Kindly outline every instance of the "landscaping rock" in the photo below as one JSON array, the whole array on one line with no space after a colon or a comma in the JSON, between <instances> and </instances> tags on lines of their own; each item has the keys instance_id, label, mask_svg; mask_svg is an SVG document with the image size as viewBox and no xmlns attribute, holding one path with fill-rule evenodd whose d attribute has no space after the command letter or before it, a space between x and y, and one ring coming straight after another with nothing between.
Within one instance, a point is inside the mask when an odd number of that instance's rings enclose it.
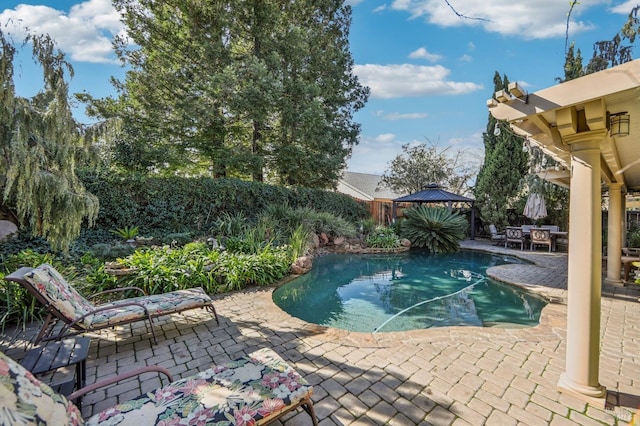
<instances>
[{"instance_id":1,"label":"landscaping rock","mask_svg":"<svg viewBox=\"0 0 640 426\"><path fill-rule=\"evenodd\" d=\"M0 220L0 240L4 240L7 239L18 232L18 228L17 227L13 222L6 220Z\"/></svg>"},{"instance_id":2,"label":"landscaping rock","mask_svg":"<svg viewBox=\"0 0 640 426\"><path fill-rule=\"evenodd\" d=\"M302 256L297 259L291 266L291 273L296 275L300 275L305 274L311 270L312 266L312 258L309 256Z\"/></svg>"}]
</instances>

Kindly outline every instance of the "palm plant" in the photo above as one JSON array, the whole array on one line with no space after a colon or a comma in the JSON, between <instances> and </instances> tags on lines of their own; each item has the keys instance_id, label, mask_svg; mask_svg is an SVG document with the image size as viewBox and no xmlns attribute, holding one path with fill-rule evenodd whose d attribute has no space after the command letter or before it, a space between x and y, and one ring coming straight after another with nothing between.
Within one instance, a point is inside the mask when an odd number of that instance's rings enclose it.
<instances>
[{"instance_id":1,"label":"palm plant","mask_svg":"<svg viewBox=\"0 0 640 426\"><path fill-rule=\"evenodd\" d=\"M426 248L431 252L440 253L454 252L459 250L459 242L465 237L465 233L468 225L465 218L457 213L453 213L446 208L438 207L428 207L420 205L420 206L408 209L405 212L406 219L403 223L402 228L402 235L411 241L412 246Z\"/></svg>"}]
</instances>

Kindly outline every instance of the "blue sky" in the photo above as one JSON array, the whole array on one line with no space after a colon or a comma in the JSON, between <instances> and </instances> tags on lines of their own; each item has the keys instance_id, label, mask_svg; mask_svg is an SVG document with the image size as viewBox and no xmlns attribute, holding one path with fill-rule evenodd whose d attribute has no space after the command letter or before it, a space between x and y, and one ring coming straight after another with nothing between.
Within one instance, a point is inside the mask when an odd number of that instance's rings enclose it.
<instances>
[{"instance_id":1,"label":"blue sky","mask_svg":"<svg viewBox=\"0 0 640 426\"><path fill-rule=\"evenodd\" d=\"M394 158L401 153L403 144L435 143L442 148L453 146L452 151L462 151L467 162L481 162L483 154L482 133L485 129L488 115L486 100L492 96L494 71L506 74L511 81L519 81L530 93L556 84L555 78L563 76L566 23L570 2L554 0L401 0L349 0L353 10L350 38L356 73L363 84L372 88L369 102L355 117L362 127L359 143L348 162L348 170L356 172L382 174ZM111 94L110 76L123 77L123 71L111 49L111 38L124 31L109 0L33 0L25 1L3 0L0 21L1 28L20 38L20 28L26 25L34 31L50 33L74 65L75 75L71 82L71 92L87 91L97 98ZM581 50L586 63L592 54L593 41L611 39L623 24L628 13L640 0L623 1L581 0L570 14L569 37ZM16 77L16 88L22 96L33 95L41 86L41 77L30 63L28 56L23 55ZM81 121L87 121L79 107L75 116ZM456 12L469 18L460 18Z\"/></svg>"}]
</instances>

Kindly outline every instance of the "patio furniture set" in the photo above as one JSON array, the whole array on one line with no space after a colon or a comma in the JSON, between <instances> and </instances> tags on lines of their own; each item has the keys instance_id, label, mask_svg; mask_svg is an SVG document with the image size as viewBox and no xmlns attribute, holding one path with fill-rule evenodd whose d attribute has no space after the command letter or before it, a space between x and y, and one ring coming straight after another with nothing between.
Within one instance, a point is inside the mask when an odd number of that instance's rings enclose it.
<instances>
[{"instance_id":1,"label":"patio furniture set","mask_svg":"<svg viewBox=\"0 0 640 426\"><path fill-rule=\"evenodd\" d=\"M167 369L157 366L146 366L85 386L86 374L85 367L90 338L79 334L138 321L146 321L152 331L153 341L157 343L153 324L154 318L201 307L210 311L218 324L218 317L210 297L200 288L178 291L157 295L135 297L94 306L71 286L51 265L43 264L36 268L22 268L4 278L24 286L48 310L48 316L34 343L45 342L27 351L20 364L0 351L0 381L13 397L5 396L3 414L21 422L46 425L71 424L108 425L133 425L178 424L189 419L208 424L225 425L242 424L265 425L273 422L289 412L301 407L310 415L313 424L318 425L311 398L314 389L296 370L271 349L263 348L223 365L215 365L188 377L175 381ZM153 372L166 375L170 384L104 410L87 419L83 419L78 408L83 395L105 386L148 372ZM63 367L75 367L75 379L61 384L54 389L35 377ZM61 332L53 333L54 325L62 322Z\"/></svg>"},{"instance_id":2,"label":"patio furniture set","mask_svg":"<svg viewBox=\"0 0 640 426\"><path fill-rule=\"evenodd\" d=\"M567 238L568 232L560 231L558 226L554 225L549 225L538 227L531 225L524 225L519 227L513 226L507 226L504 232L498 232L494 224L490 225L491 240L499 244L504 243L505 249L510 245L520 246L520 249L523 250L528 246L531 251L535 250L539 246L546 246L549 252L556 251L558 238Z\"/></svg>"}]
</instances>

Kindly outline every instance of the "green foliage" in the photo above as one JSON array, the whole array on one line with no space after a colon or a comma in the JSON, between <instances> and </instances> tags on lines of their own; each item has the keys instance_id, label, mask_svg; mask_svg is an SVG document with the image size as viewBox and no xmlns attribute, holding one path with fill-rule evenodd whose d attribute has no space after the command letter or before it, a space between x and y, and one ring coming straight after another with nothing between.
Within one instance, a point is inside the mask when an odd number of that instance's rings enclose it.
<instances>
[{"instance_id":1,"label":"green foliage","mask_svg":"<svg viewBox=\"0 0 640 426\"><path fill-rule=\"evenodd\" d=\"M639 248L640 248L640 228L632 228L634 229L630 229L627 235L627 243L628 247Z\"/></svg>"},{"instance_id":2,"label":"green foliage","mask_svg":"<svg viewBox=\"0 0 640 426\"><path fill-rule=\"evenodd\" d=\"M433 253L445 253L459 251L459 242L465 237L465 233L468 225L465 218L442 207L426 207L421 205L419 206L405 210L406 220L403 221L402 230L403 236L411 241L412 246L426 248Z\"/></svg>"},{"instance_id":3,"label":"green foliage","mask_svg":"<svg viewBox=\"0 0 640 426\"><path fill-rule=\"evenodd\" d=\"M121 129L111 142L115 147L114 162L128 170L150 170L171 174L177 170L193 175L207 173L214 177L237 176L261 181L267 178L279 183L320 188L333 188L357 138L360 128L353 120L354 113L363 107L368 97L369 89L362 87L354 74L348 36L352 9L337 0L302 0L294 2L170 2L113 0L127 28L127 38L116 39L116 52L129 69L124 82L116 82L120 97L95 100L86 94L79 98L89 104L89 114L118 122ZM269 170L270 176L263 176L263 170Z\"/></svg>"},{"instance_id":4,"label":"green foliage","mask_svg":"<svg viewBox=\"0 0 640 426\"><path fill-rule=\"evenodd\" d=\"M213 225L212 232L217 237L237 237L244 234L248 227L248 220L244 214L239 212L234 213L224 212L221 216L217 218Z\"/></svg>"},{"instance_id":5,"label":"green foliage","mask_svg":"<svg viewBox=\"0 0 640 426\"><path fill-rule=\"evenodd\" d=\"M259 215L270 205L286 205L294 209L307 207L320 212L328 212L354 223L368 214L366 208L348 196L336 192L305 188L294 189L235 179L225 179L169 177L148 177L137 175L121 175L114 173L91 173L84 171L80 175L86 187L99 198L101 207L96 222L97 229L117 229L136 223L143 235L153 235L159 238L166 233L190 232L192 237L209 235L208 233L237 235L248 225L256 223Z\"/></svg>"},{"instance_id":6,"label":"green foliage","mask_svg":"<svg viewBox=\"0 0 640 426\"><path fill-rule=\"evenodd\" d=\"M122 257L129 255L135 251L135 248L128 244L122 244L118 243L113 245L108 243L99 243L93 245L86 253L96 258L102 259L104 261L111 261L116 259Z\"/></svg>"},{"instance_id":7,"label":"green foliage","mask_svg":"<svg viewBox=\"0 0 640 426\"><path fill-rule=\"evenodd\" d=\"M375 230L377 226L374 218L370 217L360 221L360 232L365 236L369 235L369 234Z\"/></svg>"},{"instance_id":8,"label":"green foliage","mask_svg":"<svg viewBox=\"0 0 640 426\"><path fill-rule=\"evenodd\" d=\"M137 226L129 227L128 225L127 227L115 229L116 230L111 230L111 233L120 237L125 240L130 240L135 238L138 234L139 230Z\"/></svg>"},{"instance_id":9,"label":"green foliage","mask_svg":"<svg viewBox=\"0 0 640 426\"><path fill-rule=\"evenodd\" d=\"M238 290L250 285L270 285L285 277L289 270L290 266L290 256L286 248L273 248L269 246L257 254L244 254L236 255L226 252L221 253L214 266L213 273L218 276L219 281L224 283L225 290Z\"/></svg>"},{"instance_id":10,"label":"green foliage","mask_svg":"<svg viewBox=\"0 0 640 426\"><path fill-rule=\"evenodd\" d=\"M400 247L400 241L398 236L393 228L384 227L380 226L375 228L368 236L366 240L367 246L373 248L395 248Z\"/></svg>"},{"instance_id":11,"label":"green foliage","mask_svg":"<svg viewBox=\"0 0 640 426\"><path fill-rule=\"evenodd\" d=\"M406 143L402 148L403 152L394 159L380 180L394 191L410 194L421 191L429 184L436 184L456 193L465 193L468 188L468 182L477 172L478 167L470 156L461 151L452 151L451 147L441 149L435 144L422 144L415 146Z\"/></svg>"},{"instance_id":12,"label":"green foliage","mask_svg":"<svg viewBox=\"0 0 640 426\"><path fill-rule=\"evenodd\" d=\"M1 188L3 197L2 201L10 206L21 222L28 223L32 234L46 238L54 250L59 249L66 250L73 239L77 237L84 221L91 225L96 217L98 210L98 200L85 190L75 173L75 159L83 150L78 124L73 119L68 97L68 85L66 78L73 75L73 70L48 36L28 36L24 43L32 46L32 57L43 73L44 88L31 98L23 98L16 95L13 81L15 48L0 29L0 147L3 153L0 162L0 173L3 177Z\"/></svg>"},{"instance_id":13,"label":"green foliage","mask_svg":"<svg viewBox=\"0 0 640 426\"><path fill-rule=\"evenodd\" d=\"M324 233L334 237L338 236L353 237L356 233L355 225L351 222L330 212L324 211L319 211L310 207L304 207L294 208L287 205L282 206L274 205L269 205L263 212L262 216L263 220L267 219L273 222L277 228L284 234L292 234L300 225L307 233Z\"/></svg>"},{"instance_id":14,"label":"green foliage","mask_svg":"<svg viewBox=\"0 0 640 426\"><path fill-rule=\"evenodd\" d=\"M161 243L165 245L169 245L173 247L183 246L189 243L193 240L192 236L190 232L177 232L175 233L169 233L161 235L160 239Z\"/></svg>"},{"instance_id":15,"label":"green foliage","mask_svg":"<svg viewBox=\"0 0 640 426\"><path fill-rule=\"evenodd\" d=\"M509 216L510 211L517 210L522 211L526 197L522 187L522 181L528 169L528 155L523 149L523 138L510 131L509 125L498 121L490 113L486 130L483 134L485 153L484 162L477 177L474 192L477 207L484 223L493 223L500 229L510 224ZM505 75L502 79L497 71L494 76L494 87L495 91L507 89L509 81ZM496 128L500 130L496 136Z\"/></svg>"},{"instance_id":16,"label":"green foliage","mask_svg":"<svg viewBox=\"0 0 640 426\"><path fill-rule=\"evenodd\" d=\"M24 328L29 322L41 320L44 312L44 307L38 303L36 299L21 285L13 282L3 281L0 287L0 323L3 330L8 323L15 323L19 324ZM42 263L50 263L60 267L59 263L55 259L53 255L48 253L44 254L38 253L31 250L26 250L16 254L3 258L3 266L4 272L0 272L0 279L4 278L4 276L24 266L36 267Z\"/></svg>"},{"instance_id":17,"label":"green foliage","mask_svg":"<svg viewBox=\"0 0 640 426\"><path fill-rule=\"evenodd\" d=\"M136 286L141 288L150 294L156 294L199 286L212 293L217 291L217 285L205 267L215 261L220 252L209 250L205 243L191 243L179 248L172 248L168 246L138 249L134 253L120 261L123 265L136 269L136 273L128 276L127 281L130 285Z\"/></svg>"},{"instance_id":18,"label":"green foliage","mask_svg":"<svg viewBox=\"0 0 640 426\"><path fill-rule=\"evenodd\" d=\"M292 263L299 257L305 255L308 251L310 247L311 237L311 233L305 230L303 226L299 225L292 233L289 239L290 256L289 259L290 263Z\"/></svg>"}]
</instances>

